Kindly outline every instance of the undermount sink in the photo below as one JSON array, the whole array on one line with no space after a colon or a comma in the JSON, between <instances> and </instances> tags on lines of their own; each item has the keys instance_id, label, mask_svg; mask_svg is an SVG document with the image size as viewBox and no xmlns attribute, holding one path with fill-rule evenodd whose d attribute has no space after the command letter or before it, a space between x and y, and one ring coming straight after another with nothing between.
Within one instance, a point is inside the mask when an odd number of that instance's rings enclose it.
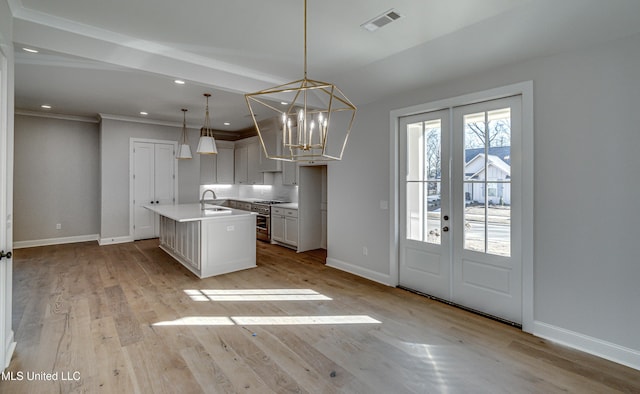
<instances>
[{"instance_id":1,"label":"undermount sink","mask_svg":"<svg viewBox=\"0 0 640 394\"><path fill-rule=\"evenodd\" d=\"M230 214L231 210L227 208L217 207L212 207L210 208L206 208L203 210L203 214L206 215L211 215Z\"/></svg>"}]
</instances>

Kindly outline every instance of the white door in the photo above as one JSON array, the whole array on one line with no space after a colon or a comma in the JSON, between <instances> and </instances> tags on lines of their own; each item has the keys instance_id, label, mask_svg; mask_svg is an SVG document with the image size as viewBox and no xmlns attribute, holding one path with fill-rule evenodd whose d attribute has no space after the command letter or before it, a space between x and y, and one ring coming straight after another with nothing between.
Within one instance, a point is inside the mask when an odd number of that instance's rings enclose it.
<instances>
[{"instance_id":1,"label":"white door","mask_svg":"<svg viewBox=\"0 0 640 394\"><path fill-rule=\"evenodd\" d=\"M134 142L133 147L133 221L134 239L142 239L158 237L159 227L157 215L143 207L146 205L174 204L175 186L174 167L175 169L174 145L169 143Z\"/></svg>"},{"instance_id":2,"label":"white door","mask_svg":"<svg viewBox=\"0 0 640 394\"><path fill-rule=\"evenodd\" d=\"M15 345L13 332L11 324L12 320L12 260L11 256L12 242L12 227L13 145L12 130L10 123L8 92L8 62L0 48L0 247L2 258L0 258L0 362L0 371L4 370L9 364Z\"/></svg>"},{"instance_id":3,"label":"white door","mask_svg":"<svg viewBox=\"0 0 640 394\"><path fill-rule=\"evenodd\" d=\"M441 230L450 222L449 207L449 124L449 110L443 110L402 118L400 141L403 151L400 172L404 185L401 189L400 207L403 212L403 224L401 225L399 282L402 286L423 292L442 299L450 299L450 279L451 275L450 240L451 232Z\"/></svg>"},{"instance_id":4,"label":"white door","mask_svg":"<svg viewBox=\"0 0 640 394\"><path fill-rule=\"evenodd\" d=\"M404 150L401 162L403 196L400 253L400 285L518 324L522 323L521 193L521 96L516 96L404 118L401 122L401 145Z\"/></svg>"}]
</instances>

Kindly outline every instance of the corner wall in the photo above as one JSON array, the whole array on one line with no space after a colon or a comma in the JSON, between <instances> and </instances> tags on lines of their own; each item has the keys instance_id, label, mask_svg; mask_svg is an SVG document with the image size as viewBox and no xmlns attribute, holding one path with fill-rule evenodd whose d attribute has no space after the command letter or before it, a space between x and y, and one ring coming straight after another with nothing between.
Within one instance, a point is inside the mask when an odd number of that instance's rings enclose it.
<instances>
[{"instance_id":1,"label":"corner wall","mask_svg":"<svg viewBox=\"0 0 640 394\"><path fill-rule=\"evenodd\" d=\"M381 202L394 199L390 184L389 115L392 110L449 98L529 80L534 83L534 333L636 368L640 370L640 337L636 334L640 323L640 296L637 236L640 213L638 209L640 150L640 34L630 37L548 57L543 57L392 96L360 108L343 161L329 165L329 219L328 262L332 265L393 286L389 270L397 253L390 246L395 217L392 211L382 209ZM369 246L368 256L363 255L362 246Z\"/></svg>"}]
</instances>

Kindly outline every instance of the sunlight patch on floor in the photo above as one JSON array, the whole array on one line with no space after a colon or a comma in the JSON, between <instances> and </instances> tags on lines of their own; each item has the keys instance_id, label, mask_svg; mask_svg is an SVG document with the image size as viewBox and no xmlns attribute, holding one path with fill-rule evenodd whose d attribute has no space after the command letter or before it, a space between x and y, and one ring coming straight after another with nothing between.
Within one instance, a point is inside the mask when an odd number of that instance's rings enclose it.
<instances>
[{"instance_id":1,"label":"sunlight patch on floor","mask_svg":"<svg viewBox=\"0 0 640 394\"><path fill-rule=\"evenodd\" d=\"M156 326L205 326L255 325L333 325L356 324L381 324L381 322L367 315L330 315L328 316L234 316L230 317L220 316L195 316L185 317L170 321L157 322L152 325Z\"/></svg>"},{"instance_id":2,"label":"sunlight patch on floor","mask_svg":"<svg viewBox=\"0 0 640 394\"><path fill-rule=\"evenodd\" d=\"M210 289L188 289L183 291L194 301L300 301L323 300L330 300L332 299L311 289L226 289L222 290Z\"/></svg>"}]
</instances>

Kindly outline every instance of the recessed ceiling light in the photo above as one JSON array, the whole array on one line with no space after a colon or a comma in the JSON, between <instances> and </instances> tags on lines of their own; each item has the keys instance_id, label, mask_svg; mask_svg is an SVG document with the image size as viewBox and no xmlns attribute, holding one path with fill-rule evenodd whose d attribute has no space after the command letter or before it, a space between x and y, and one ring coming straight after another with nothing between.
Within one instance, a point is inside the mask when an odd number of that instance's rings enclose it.
<instances>
[{"instance_id":1,"label":"recessed ceiling light","mask_svg":"<svg viewBox=\"0 0 640 394\"><path fill-rule=\"evenodd\" d=\"M283 105L287 105L290 103L283 101L279 104Z\"/></svg>"},{"instance_id":2,"label":"recessed ceiling light","mask_svg":"<svg viewBox=\"0 0 640 394\"><path fill-rule=\"evenodd\" d=\"M175 80L174 81L175 84L183 85L186 83L184 82L186 81L177 79Z\"/></svg>"},{"instance_id":3,"label":"recessed ceiling light","mask_svg":"<svg viewBox=\"0 0 640 394\"><path fill-rule=\"evenodd\" d=\"M224 122L225 127L226 126L228 126L232 123L228 122Z\"/></svg>"},{"instance_id":4,"label":"recessed ceiling light","mask_svg":"<svg viewBox=\"0 0 640 394\"><path fill-rule=\"evenodd\" d=\"M46 109L50 109L52 108L51 105L44 104L40 106L42 107L40 108Z\"/></svg>"},{"instance_id":5,"label":"recessed ceiling light","mask_svg":"<svg viewBox=\"0 0 640 394\"><path fill-rule=\"evenodd\" d=\"M145 116L148 115L148 112L142 111L138 114Z\"/></svg>"},{"instance_id":6,"label":"recessed ceiling light","mask_svg":"<svg viewBox=\"0 0 640 394\"><path fill-rule=\"evenodd\" d=\"M38 53L39 51L34 49L24 47L22 48L25 52L34 53Z\"/></svg>"}]
</instances>

